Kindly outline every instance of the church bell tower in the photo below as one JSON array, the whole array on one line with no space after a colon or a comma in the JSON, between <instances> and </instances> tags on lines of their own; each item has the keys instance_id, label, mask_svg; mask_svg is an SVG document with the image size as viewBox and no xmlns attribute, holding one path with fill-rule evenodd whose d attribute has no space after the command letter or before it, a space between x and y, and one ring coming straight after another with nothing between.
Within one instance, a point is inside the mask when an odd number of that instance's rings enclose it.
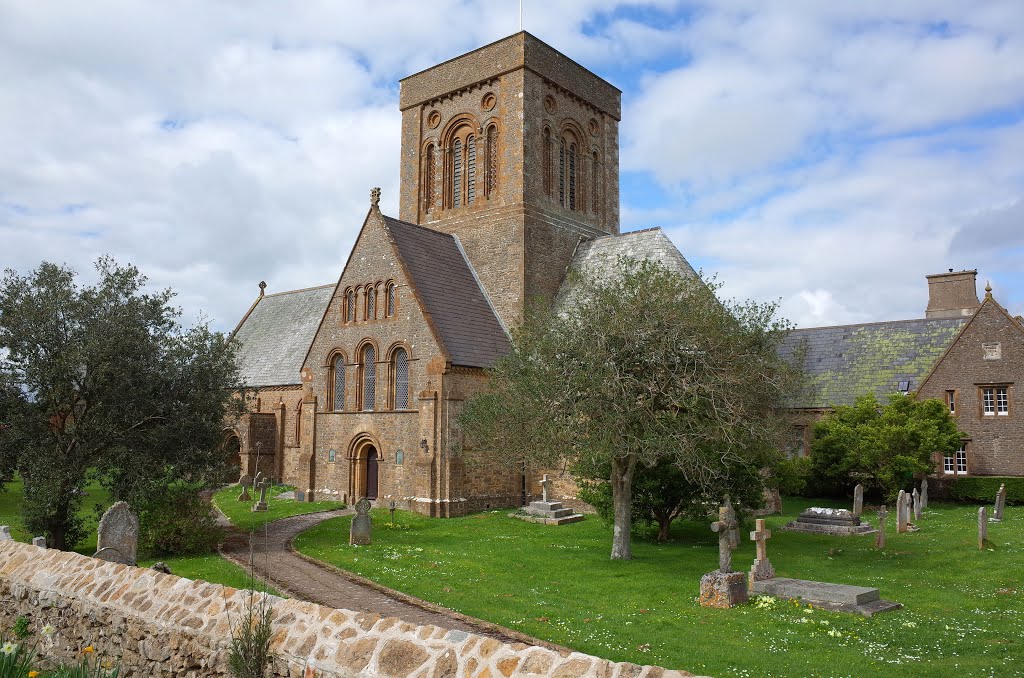
<instances>
[{"instance_id":1,"label":"church bell tower","mask_svg":"<svg viewBox=\"0 0 1024 678\"><path fill-rule=\"evenodd\" d=\"M507 328L518 324L528 303L549 301L556 293L579 241L619 232L618 125L621 114L621 91L528 33L521 32L401 80L402 141L400 219L457 236L497 312Z\"/></svg>"}]
</instances>

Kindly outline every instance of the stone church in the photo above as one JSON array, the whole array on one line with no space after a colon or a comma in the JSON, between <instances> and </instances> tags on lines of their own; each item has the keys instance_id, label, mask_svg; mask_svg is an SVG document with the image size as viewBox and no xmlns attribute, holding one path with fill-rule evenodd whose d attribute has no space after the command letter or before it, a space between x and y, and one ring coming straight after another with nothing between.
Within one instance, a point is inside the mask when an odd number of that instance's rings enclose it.
<instances>
[{"instance_id":1,"label":"stone church","mask_svg":"<svg viewBox=\"0 0 1024 678\"><path fill-rule=\"evenodd\" d=\"M266 295L265 286L234 332L243 382L251 394L249 411L230 429L229 438L244 473L262 472L297 487L309 499L370 497L432 516L451 516L495 506L518 505L539 494L535 469L520 473L486 471L466 465L461 457L458 418L463 402L486 385L484 370L509 349L509 329L521 321L527 303L551 303L564 288L569 271L602 271L620 255L655 260L686 275L694 271L660 229L619 234L618 131L621 91L528 33L522 32L403 79L399 87L402 122L399 218L381 213L379 189L372 190L369 211L336 284ZM566 477L554 486L557 497L571 500L575 484Z\"/></svg>"}]
</instances>

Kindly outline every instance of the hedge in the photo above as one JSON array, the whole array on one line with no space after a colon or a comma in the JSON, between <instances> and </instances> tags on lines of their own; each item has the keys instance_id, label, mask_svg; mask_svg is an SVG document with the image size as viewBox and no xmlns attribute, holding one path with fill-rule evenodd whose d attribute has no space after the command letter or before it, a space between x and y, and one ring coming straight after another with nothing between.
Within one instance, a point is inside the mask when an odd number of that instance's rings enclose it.
<instances>
[{"instance_id":1,"label":"hedge","mask_svg":"<svg viewBox=\"0 0 1024 678\"><path fill-rule=\"evenodd\" d=\"M950 494L955 499L963 501L989 503L994 503L996 495L1001 484L1005 484L1007 495L1006 500L1008 504L1024 504L1024 477L966 477L957 479L951 483Z\"/></svg>"}]
</instances>

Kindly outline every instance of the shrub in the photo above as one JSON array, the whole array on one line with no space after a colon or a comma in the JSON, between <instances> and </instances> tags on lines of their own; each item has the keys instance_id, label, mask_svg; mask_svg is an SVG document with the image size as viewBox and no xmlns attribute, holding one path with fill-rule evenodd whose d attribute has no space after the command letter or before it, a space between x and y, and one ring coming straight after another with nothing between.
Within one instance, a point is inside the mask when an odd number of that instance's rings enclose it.
<instances>
[{"instance_id":1,"label":"shrub","mask_svg":"<svg viewBox=\"0 0 1024 678\"><path fill-rule=\"evenodd\" d=\"M180 481L152 490L145 505L140 507L140 550L155 556L207 553L213 551L223 536L223 530L216 523L209 506L200 496L201 485Z\"/></svg>"},{"instance_id":2,"label":"shrub","mask_svg":"<svg viewBox=\"0 0 1024 678\"><path fill-rule=\"evenodd\" d=\"M957 479L951 484L950 493L953 498L961 501L970 502L993 503L1000 486L1005 483L1007 494L1006 500L1008 504L1024 504L1024 477L966 477Z\"/></svg>"},{"instance_id":3,"label":"shrub","mask_svg":"<svg viewBox=\"0 0 1024 678\"><path fill-rule=\"evenodd\" d=\"M811 461L809 457L796 457L785 459L777 463L773 473L774 482L782 495L795 496L809 496L807 492L812 473Z\"/></svg>"}]
</instances>

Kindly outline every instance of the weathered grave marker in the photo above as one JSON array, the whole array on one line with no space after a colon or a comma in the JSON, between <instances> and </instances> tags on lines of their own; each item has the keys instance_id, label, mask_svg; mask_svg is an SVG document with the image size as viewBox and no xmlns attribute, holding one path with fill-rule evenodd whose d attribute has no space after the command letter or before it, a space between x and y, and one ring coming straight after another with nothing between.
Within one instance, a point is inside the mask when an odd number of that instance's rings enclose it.
<instances>
[{"instance_id":1,"label":"weathered grave marker","mask_svg":"<svg viewBox=\"0 0 1024 678\"><path fill-rule=\"evenodd\" d=\"M922 508L927 508L928 504L928 481L927 477L923 478L921 483L920 500Z\"/></svg>"},{"instance_id":2,"label":"weathered grave marker","mask_svg":"<svg viewBox=\"0 0 1024 678\"><path fill-rule=\"evenodd\" d=\"M922 508L919 494L917 488L914 488L912 498L913 513L915 521L920 521L922 517Z\"/></svg>"},{"instance_id":3,"label":"weathered grave marker","mask_svg":"<svg viewBox=\"0 0 1024 678\"><path fill-rule=\"evenodd\" d=\"M32 542L33 546L36 546L42 548L47 548L45 536L38 536L33 538Z\"/></svg>"},{"instance_id":4,"label":"weathered grave marker","mask_svg":"<svg viewBox=\"0 0 1024 678\"><path fill-rule=\"evenodd\" d=\"M258 501L254 506L252 510L256 512L268 511L268 505L266 501L266 495L271 483L270 479L267 477L259 481L256 486L260 493L260 497Z\"/></svg>"},{"instance_id":5,"label":"weathered grave marker","mask_svg":"<svg viewBox=\"0 0 1024 678\"><path fill-rule=\"evenodd\" d=\"M711 525L711 530L719 534L719 569L703 575L700 585L700 604L705 607L726 608L747 602L748 595L744 572L731 572L731 552L735 547L731 534L738 526L735 515L730 506L724 506L719 509L719 520Z\"/></svg>"},{"instance_id":6,"label":"weathered grave marker","mask_svg":"<svg viewBox=\"0 0 1024 678\"><path fill-rule=\"evenodd\" d=\"M9 526L5 525L0 525L0 541L13 541Z\"/></svg>"},{"instance_id":7,"label":"weathered grave marker","mask_svg":"<svg viewBox=\"0 0 1024 678\"><path fill-rule=\"evenodd\" d=\"M765 519L757 519L755 531L750 532L750 539L756 543L756 557L754 563L751 568L749 578L749 585L753 585L754 582L775 577L775 571L767 556L766 549L766 545L767 539L771 538L772 531L765 529Z\"/></svg>"},{"instance_id":8,"label":"weathered grave marker","mask_svg":"<svg viewBox=\"0 0 1024 678\"><path fill-rule=\"evenodd\" d=\"M1006 493L1005 483L1001 483L1000 487L996 495L996 498L992 520L994 522L1002 522L1004 512L1007 492Z\"/></svg>"},{"instance_id":9,"label":"weathered grave marker","mask_svg":"<svg viewBox=\"0 0 1024 678\"><path fill-rule=\"evenodd\" d=\"M136 564L137 551L139 532L139 521L126 502L120 500L108 508L101 518L98 528L97 550L93 557L111 562L132 565Z\"/></svg>"},{"instance_id":10,"label":"weathered grave marker","mask_svg":"<svg viewBox=\"0 0 1024 678\"><path fill-rule=\"evenodd\" d=\"M855 518L860 518L863 512L863 499L864 489L862 484L858 483L854 488L853 501L853 509L852 513Z\"/></svg>"},{"instance_id":11,"label":"weathered grave marker","mask_svg":"<svg viewBox=\"0 0 1024 678\"><path fill-rule=\"evenodd\" d=\"M904 533L909 531L909 515L907 503L907 495L904 490L900 490L897 500L897 533Z\"/></svg>"},{"instance_id":12,"label":"weathered grave marker","mask_svg":"<svg viewBox=\"0 0 1024 678\"><path fill-rule=\"evenodd\" d=\"M363 498L358 501L355 506L356 515L353 519L350 526L350 545L371 545L372 522L369 513L371 506L369 499Z\"/></svg>"},{"instance_id":13,"label":"weathered grave marker","mask_svg":"<svg viewBox=\"0 0 1024 678\"><path fill-rule=\"evenodd\" d=\"M988 535L988 520L986 507L979 507L978 514L978 550L984 550Z\"/></svg>"},{"instance_id":14,"label":"weathered grave marker","mask_svg":"<svg viewBox=\"0 0 1024 678\"><path fill-rule=\"evenodd\" d=\"M886 506L882 505L877 514L878 522L879 524L875 542L875 549L883 549L886 544L886 525L887 513Z\"/></svg>"},{"instance_id":15,"label":"weathered grave marker","mask_svg":"<svg viewBox=\"0 0 1024 678\"><path fill-rule=\"evenodd\" d=\"M239 501L251 501L251 497L249 493L249 489L253 484L253 478L247 474L243 474L237 483L241 486L241 493L238 498Z\"/></svg>"},{"instance_id":16,"label":"weathered grave marker","mask_svg":"<svg viewBox=\"0 0 1024 678\"><path fill-rule=\"evenodd\" d=\"M546 503L550 502L550 487L553 483L548 474L544 474L542 478L539 482L541 486L542 490L542 501Z\"/></svg>"},{"instance_id":17,"label":"weathered grave marker","mask_svg":"<svg viewBox=\"0 0 1024 678\"><path fill-rule=\"evenodd\" d=\"M739 528L739 522L734 508L729 495L725 495L724 500L724 505L728 512L731 520L735 525L730 532L729 535L733 550L739 546L741 540Z\"/></svg>"}]
</instances>

